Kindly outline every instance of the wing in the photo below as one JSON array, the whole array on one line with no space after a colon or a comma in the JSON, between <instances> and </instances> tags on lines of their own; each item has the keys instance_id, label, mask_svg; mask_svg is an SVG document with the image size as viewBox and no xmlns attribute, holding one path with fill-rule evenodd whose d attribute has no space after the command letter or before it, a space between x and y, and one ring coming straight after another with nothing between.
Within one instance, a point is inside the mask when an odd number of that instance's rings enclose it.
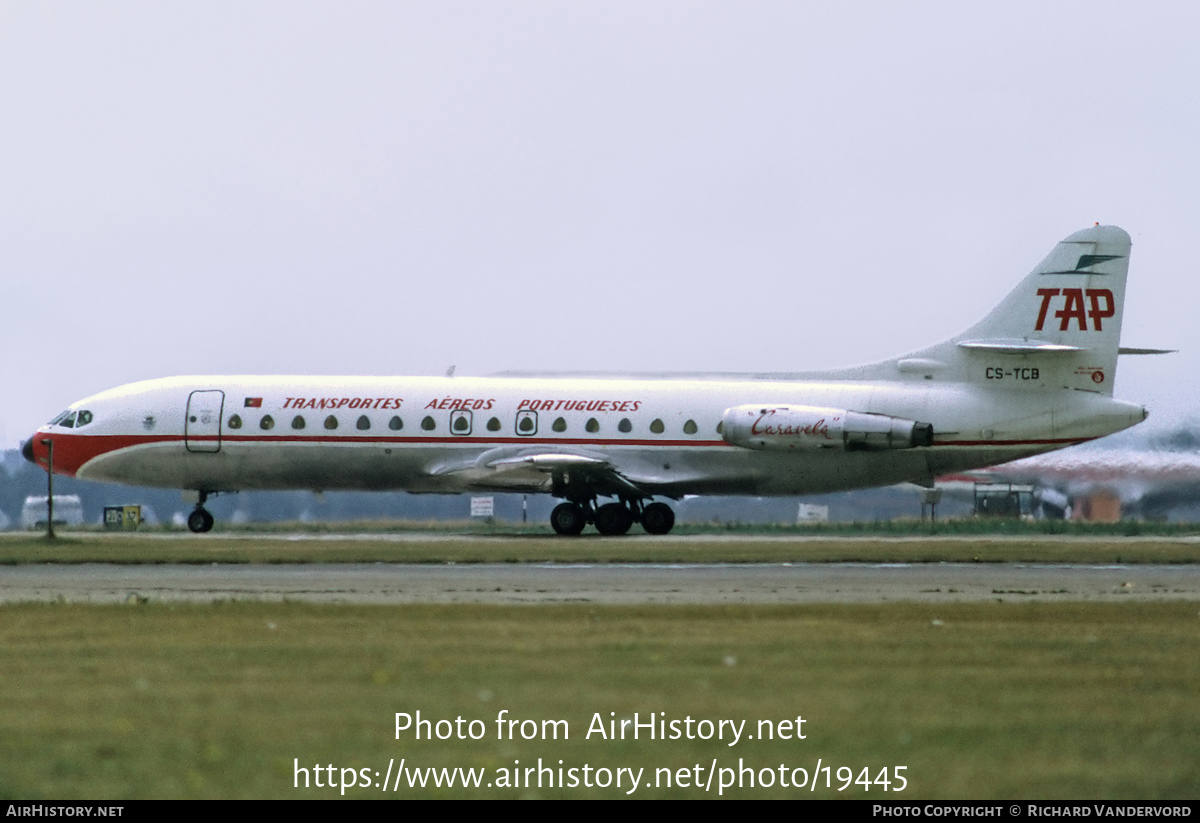
<instances>
[{"instance_id":1,"label":"wing","mask_svg":"<svg viewBox=\"0 0 1200 823\"><path fill-rule=\"evenodd\" d=\"M581 450L543 446L533 448L505 447L488 450L473 458L444 462L428 467L432 476L453 476L469 487L502 491L557 492L568 488L579 491L582 496L611 495L644 498L652 494L620 472L607 455Z\"/></svg>"}]
</instances>

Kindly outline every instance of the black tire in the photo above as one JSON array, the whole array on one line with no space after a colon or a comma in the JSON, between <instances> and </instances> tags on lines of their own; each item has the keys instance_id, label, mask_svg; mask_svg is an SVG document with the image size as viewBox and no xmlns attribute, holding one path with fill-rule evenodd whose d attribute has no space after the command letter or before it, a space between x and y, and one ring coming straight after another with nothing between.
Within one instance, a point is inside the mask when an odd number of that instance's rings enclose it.
<instances>
[{"instance_id":1,"label":"black tire","mask_svg":"<svg viewBox=\"0 0 1200 823\"><path fill-rule=\"evenodd\" d=\"M618 536L626 534L632 525L633 517L629 509L621 503L610 503L599 507L595 513L594 520L596 528L602 535L611 536Z\"/></svg>"},{"instance_id":2,"label":"black tire","mask_svg":"<svg viewBox=\"0 0 1200 823\"><path fill-rule=\"evenodd\" d=\"M648 533L654 535L664 535L670 532L675 522L675 516L672 509L664 503L656 502L644 507L641 520L644 530Z\"/></svg>"},{"instance_id":3,"label":"black tire","mask_svg":"<svg viewBox=\"0 0 1200 823\"><path fill-rule=\"evenodd\" d=\"M213 527L214 519L212 515L203 508L196 508L188 516L187 523L189 530L195 533L206 533Z\"/></svg>"},{"instance_id":4,"label":"black tire","mask_svg":"<svg viewBox=\"0 0 1200 823\"><path fill-rule=\"evenodd\" d=\"M574 503L564 502L554 508L550 517L551 526L557 534L567 536L576 536L580 534L586 525L586 515L583 509Z\"/></svg>"}]
</instances>

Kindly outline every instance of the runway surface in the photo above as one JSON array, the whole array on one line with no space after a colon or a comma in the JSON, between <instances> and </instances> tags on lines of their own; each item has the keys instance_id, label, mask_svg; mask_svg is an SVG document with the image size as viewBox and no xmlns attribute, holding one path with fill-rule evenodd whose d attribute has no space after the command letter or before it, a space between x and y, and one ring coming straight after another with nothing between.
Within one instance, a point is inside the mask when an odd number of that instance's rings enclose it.
<instances>
[{"instance_id":1,"label":"runway surface","mask_svg":"<svg viewBox=\"0 0 1200 823\"><path fill-rule=\"evenodd\" d=\"M1200 600L1200 565L1116 566L992 564L725 564L698 565L466 564L414 565L370 564L251 565L242 564L182 565L43 564L0 567L0 602L71 602L110 603L138 601L211 602L219 600L292 601L375 604L440 603L539 604L552 603L639 604L736 604L1033 601L1123 601Z\"/></svg>"}]
</instances>

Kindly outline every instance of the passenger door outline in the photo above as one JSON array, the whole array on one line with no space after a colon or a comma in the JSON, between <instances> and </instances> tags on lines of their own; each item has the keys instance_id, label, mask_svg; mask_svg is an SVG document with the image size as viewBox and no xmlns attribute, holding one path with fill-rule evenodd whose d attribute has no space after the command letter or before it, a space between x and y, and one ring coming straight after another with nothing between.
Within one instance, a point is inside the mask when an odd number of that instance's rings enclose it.
<instances>
[{"instance_id":1,"label":"passenger door outline","mask_svg":"<svg viewBox=\"0 0 1200 823\"><path fill-rule=\"evenodd\" d=\"M224 392L219 390L196 390L189 394L185 419L184 441L187 451L201 453L214 453L220 451Z\"/></svg>"}]
</instances>

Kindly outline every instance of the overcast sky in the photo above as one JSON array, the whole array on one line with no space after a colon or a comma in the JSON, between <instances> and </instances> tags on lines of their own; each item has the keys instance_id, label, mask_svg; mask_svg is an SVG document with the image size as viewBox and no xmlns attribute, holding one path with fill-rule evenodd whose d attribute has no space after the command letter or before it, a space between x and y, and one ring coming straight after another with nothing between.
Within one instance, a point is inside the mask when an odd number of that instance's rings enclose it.
<instances>
[{"instance_id":1,"label":"overcast sky","mask_svg":"<svg viewBox=\"0 0 1200 823\"><path fill-rule=\"evenodd\" d=\"M857 363L897 354L953 335L979 319L1065 235L1098 221L1123 226L1134 238L1123 344L1182 349L1179 355L1122 359L1116 396L1149 404L1157 424L1192 416L1200 346L1196 268L1200 196L1200 3L1020 3L578 2L266 3L230 2L0 4L0 243L5 303L0 439L10 446L73 401L123 382L182 373L441 374L453 363L462 375L513 369L793 370Z\"/></svg>"}]
</instances>

